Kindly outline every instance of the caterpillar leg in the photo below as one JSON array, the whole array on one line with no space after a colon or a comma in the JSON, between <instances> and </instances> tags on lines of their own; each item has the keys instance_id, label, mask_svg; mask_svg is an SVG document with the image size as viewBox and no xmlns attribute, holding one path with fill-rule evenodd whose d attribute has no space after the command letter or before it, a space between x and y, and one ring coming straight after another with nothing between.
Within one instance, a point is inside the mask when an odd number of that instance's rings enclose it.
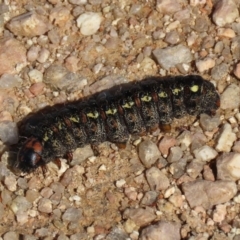
<instances>
[{"instance_id":1,"label":"caterpillar leg","mask_svg":"<svg viewBox=\"0 0 240 240\"><path fill-rule=\"evenodd\" d=\"M73 158L73 153L72 152L68 152L64 155L64 159L65 157L68 163L69 164L70 164Z\"/></svg>"},{"instance_id":2,"label":"caterpillar leg","mask_svg":"<svg viewBox=\"0 0 240 240\"><path fill-rule=\"evenodd\" d=\"M55 166L56 164L59 170L61 167L61 160L59 158L55 158L53 162L55 163Z\"/></svg>"},{"instance_id":3,"label":"caterpillar leg","mask_svg":"<svg viewBox=\"0 0 240 240\"><path fill-rule=\"evenodd\" d=\"M46 164L42 165L41 166L42 174L43 174L45 178L46 176L46 174L48 170L48 168Z\"/></svg>"},{"instance_id":4,"label":"caterpillar leg","mask_svg":"<svg viewBox=\"0 0 240 240\"><path fill-rule=\"evenodd\" d=\"M123 143L115 143L119 149L125 149L127 144L126 142L121 142Z\"/></svg>"},{"instance_id":5,"label":"caterpillar leg","mask_svg":"<svg viewBox=\"0 0 240 240\"><path fill-rule=\"evenodd\" d=\"M171 125L169 124L160 124L159 126L161 130L162 131L166 133L171 131Z\"/></svg>"},{"instance_id":6,"label":"caterpillar leg","mask_svg":"<svg viewBox=\"0 0 240 240\"><path fill-rule=\"evenodd\" d=\"M99 156L100 154L98 149L98 145L94 144L91 144L91 147L95 156Z\"/></svg>"}]
</instances>

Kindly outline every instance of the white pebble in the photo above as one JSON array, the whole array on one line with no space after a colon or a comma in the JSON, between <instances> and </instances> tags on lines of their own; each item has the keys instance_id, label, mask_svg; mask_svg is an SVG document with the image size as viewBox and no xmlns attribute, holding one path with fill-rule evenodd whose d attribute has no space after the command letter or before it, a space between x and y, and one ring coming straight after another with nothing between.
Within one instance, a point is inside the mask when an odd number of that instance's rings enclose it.
<instances>
[{"instance_id":1,"label":"white pebble","mask_svg":"<svg viewBox=\"0 0 240 240\"><path fill-rule=\"evenodd\" d=\"M235 181L240 179L240 153L236 153L230 152L231 153L226 153L220 156L217 160L217 178L223 180L231 180Z\"/></svg>"},{"instance_id":2,"label":"white pebble","mask_svg":"<svg viewBox=\"0 0 240 240\"><path fill-rule=\"evenodd\" d=\"M103 164L99 167L99 171L106 171L107 169L105 165Z\"/></svg>"},{"instance_id":3,"label":"white pebble","mask_svg":"<svg viewBox=\"0 0 240 240\"><path fill-rule=\"evenodd\" d=\"M42 49L39 53L39 57L38 55L37 61L41 63L45 63L48 58L50 54L49 50L44 48L45 49Z\"/></svg>"},{"instance_id":4,"label":"white pebble","mask_svg":"<svg viewBox=\"0 0 240 240\"><path fill-rule=\"evenodd\" d=\"M203 72L212 68L215 66L215 60L210 58L207 58L203 60L199 60L196 62L196 66L199 72Z\"/></svg>"},{"instance_id":5,"label":"white pebble","mask_svg":"<svg viewBox=\"0 0 240 240\"><path fill-rule=\"evenodd\" d=\"M194 149L194 154L196 158L202 161L203 161L207 162L215 158L218 154L214 149L206 145L202 147L195 150Z\"/></svg>"},{"instance_id":6,"label":"white pebble","mask_svg":"<svg viewBox=\"0 0 240 240\"><path fill-rule=\"evenodd\" d=\"M232 128L230 124L226 123L227 124L224 124L220 131L220 133L219 137L217 141L216 149L221 152L230 152L231 148L233 144L236 139L236 135L237 134L233 133Z\"/></svg>"},{"instance_id":7,"label":"white pebble","mask_svg":"<svg viewBox=\"0 0 240 240\"><path fill-rule=\"evenodd\" d=\"M72 199L75 201L80 201L81 199L81 197L77 195L73 195L75 196L72 196Z\"/></svg>"},{"instance_id":8,"label":"white pebble","mask_svg":"<svg viewBox=\"0 0 240 240\"><path fill-rule=\"evenodd\" d=\"M236 35L234 31L232 29L228 28L219 28L217 32L217 35L221 37L232 38L234 38Z\"/></svg>"},{"instance_id":9,"label":"white pebble","mask_svg":"<svg viewBox=\"0 0 240 240\"><path fill-rule=\"evenodd\" d=\"M119 179L121 180L116 181L116 185L119 189L120 188L124 185L125 185L126 181L123 179Z\"/></svg>"},{"instance_id":10,"label":"white pebble","mask_svg":"<svg viewBox=\"0 0 240 240\"><path fill-rule=\"evenodd\" d=\"M239 194L233 198L234 202L239 203L240 203L240 194Z\"/></svg>"},{"instance_id":11,"label":"white pebble","mask_svg":"<svg viewBox=\"0 0 240 240\"><path fill-rule=\"evenodd\" d=\"M164 194L164 198L169 198L175 191L175 187L171 187L167 189Z\"/></svg>"},{"instance_id":12,"label":"white pebble","mask_svg":"<svg viewBox=\"0 0 240 240\"><path fill-rule=\"evenodd\" d=\"M96 159L96 156L92 156L87 159L92 163L94 163Z\"/></svg>"},{"instance_id":13,"label":"white pebble","mask_svg":"<svg viewBox=\"0 0 240 240\"><path fill-rule=\"evenodd\" d=\"M10 175L11 176L6 176L4 182L4 183L8 189L9 190L13 192L14 191L16 191L17 187L17 183L16 178Z\"/></svg>"},{"instance_id":14,"label":"white pebble","mask_svg":"<svg viewBox=\"0 0 240 240\"><path fill-rule=\"evenodd\" d=\"M98 74L102 68L103 66L103 64L101 63L96 64L93 68L93 72L96 74Z\"/></svg>"},{"instance_id":15,"label":"white pebble","mask_svg":"<svg viewBox=\"0 0 240 240\"><path fill-rule=\"evenodd\" d=\"M224 91L221 95L220 100L221 98L221 109L234 109L239 107L240 105L240 88L235 84L230 84Z\"/></svg>"},{"instance_id":16,"label":"white pebble","mask_svg":"<svg viewBox=\"0 0 240 240\"><path fill-rule=\"evenodd\" d=\"M36 69L33 69L29 71L28 74L29 77L32 83L42 82L43 78L43 73Z\"/></svg>"},{"instance_id":17,"label":"white pebble","mask_svg":"<svg viewBox=\"0 0 240 240\"><path fill-rule=\"evenodd\" d=\"M96 33L100 27L100 25L103 19L102 15L100 13L88 12L80 15L77 19L77 25L79 29L80 27L80 32L84 35L92 35Z\"/></svg>"}]
</instances>

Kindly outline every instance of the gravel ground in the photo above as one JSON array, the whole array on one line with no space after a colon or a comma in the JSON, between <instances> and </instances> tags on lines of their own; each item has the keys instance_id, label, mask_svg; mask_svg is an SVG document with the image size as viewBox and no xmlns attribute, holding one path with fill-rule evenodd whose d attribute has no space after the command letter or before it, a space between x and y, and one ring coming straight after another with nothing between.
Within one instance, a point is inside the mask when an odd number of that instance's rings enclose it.
<instances>
[{"instance_id":1,"label":"gravel ground","mask_svg":"<svg viewBox=\"0 0 240 240\"><path fill-rule=\"evenodd\" d=\"M240 196L238 192L240 185L240 136L239 131L240 115L239 111L240 99L240 21L238 0L150 0L146 1L106 0L69 0L15 1L7 0L0 3L0 133L2 155L0 165L0 239L11 240L19 239L28 240L43 239L72 240L78 239L137 240L169 240L188 239L192 240L227 239L240 240ZM14 172L9 167L10 156L16 154L4 148L18 141L17 123L29 114L37 111L47 106L75 100L122 83L140 80L147 76L187 75L198 74L214 83L221 97L221 107L215 116L211 117L203 114L198 118L186 116L184 119L174 120L171 133L163 133L158 130L151 135L132 138L125 150L120 150L116 145L108 142L102 143L99 147L100 155L96 157L89 146L76 150L70 167L63 158L61 170L52 163L48 164L48 171L44 177L40 170L26 175Z\"/></svg>"}]
</instances>

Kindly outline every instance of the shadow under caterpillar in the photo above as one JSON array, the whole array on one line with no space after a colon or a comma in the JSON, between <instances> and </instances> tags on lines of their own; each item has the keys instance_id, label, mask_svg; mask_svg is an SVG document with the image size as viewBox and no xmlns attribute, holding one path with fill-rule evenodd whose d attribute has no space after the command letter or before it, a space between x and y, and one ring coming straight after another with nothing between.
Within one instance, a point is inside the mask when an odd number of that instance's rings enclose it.
<instances>
[{"instance_id":1,"label":"shadow under caterpillar","mask_svg":"<svg viewBox=\"0 0 240 240\"><path fill-rule=\"evenodd\" d=\"M21 145L15 166L24 172L30 172L41 166L44 171L45 166L48 162L56 160L62 157L66 157L69 162L72 158L72 152L78 147L82 147L88 144L95 146L101 142L108 141L123 145L128 141L130 134L142 134L148 131L152 131L159 127L159 125L163 128L168 129L173 118L181 118L187 114L192 115L197 115L205 113L213 116L220 105L220 98L213 84L199 76L194 75L160 78L162 77L150 77L138 82L131 83L120 85L94 95L86 100L67 104L59 108L51 107L51 111L45 114L27 120L19 134L27 138Z\"/></svg>"}]
</instances>

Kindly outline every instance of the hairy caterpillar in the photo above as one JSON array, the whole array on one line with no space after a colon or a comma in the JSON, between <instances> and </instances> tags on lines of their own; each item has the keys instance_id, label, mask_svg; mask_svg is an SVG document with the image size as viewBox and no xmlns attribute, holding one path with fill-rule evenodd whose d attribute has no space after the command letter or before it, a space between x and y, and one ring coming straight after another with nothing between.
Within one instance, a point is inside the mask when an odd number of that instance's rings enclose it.
<instances>
[{"instance_id":1,"label":"hairy caterpillar","mask_svg":"<svg viewBox=\"0 0 240 240\"><path fill-rule=\"evenodd\" d=\"M80 101L66 105L56 111L52 107L52 111L40 117L35 118L35 120L26 122L23 132L27 139L22 145L19 151L16 166L24 172L30 172L40 166L44 167L49 162L64 156L70 161L72 157L72 151L78 147L82 147L87 144L96 145L104 141L108 141L120 144L125 144L128 140L130 134L139 134L156 129L159 125L167 127L172 122L173 118L181 118L187 114L194 115L198 115L202 113L213 115L220 105L220 99L213 84L199 76L195 75L168 77L164 79L157 77L150 77L141 81L114 87L108 90L93 96L84 101Z\"/></svg>"}]
</instances>

